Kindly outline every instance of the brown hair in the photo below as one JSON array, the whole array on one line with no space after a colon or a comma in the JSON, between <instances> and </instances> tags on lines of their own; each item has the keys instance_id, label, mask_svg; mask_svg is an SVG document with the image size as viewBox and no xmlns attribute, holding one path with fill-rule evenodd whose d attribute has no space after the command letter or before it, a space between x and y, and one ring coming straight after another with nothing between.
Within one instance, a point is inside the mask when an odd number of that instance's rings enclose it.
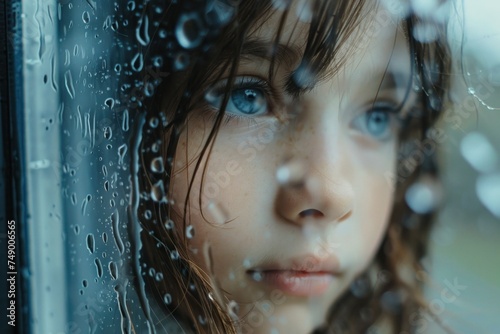
<instances>
[{"instance_id":1,"label":"brown hair","mask_svg":"<svg viewBox=\"0 0 500 334\"><path fill-rule=\"evenodd\" d=\"M257 23L263 23L273 11L271 1L245 1L224 1L229 11L235 11L231 17L210 16L214 12L200 11L189 1L181 1L177 6L171 5L163 14L164 29L174 31L179 18L187 12L192 13L193 23L204 35L197 46L187 49L174 41L169 47L170 62L164 64L172 72L162 80L148 106L139 149L141 162L139 171L141 175L133 186L142 194L138 201L137 215L142 228L141 271L151 268L164 273L164 279L159 281L149 275L137 271L138 281L143 277L148 294L154 297L165 312L188 324L198 333L236 333L237 325L225 306L213 301L214 287L209 274L199 268L191 259L186 240L186 210L182 222L176 220L174 229L171 224L171 202L154 200L149 194L160 191L163 184L166 194L170 194L169 183L179 135L185 129L189 113L199 105L211 83L220 79L225 69L230 68L223 106L217 116L200 158L196 163L196 172L204 172L198 170L203 156L209 154L221 123L239 60L242 45ZM395 204L386 235L372 265L352 284L361 288L348 290L331 308L326 328L317 329L316 333L362 333L379 321L386 321L394 333L411 332L416 328L420 310L429 310L422 296L421 261L426 254L428 237L432 226L433 214L418 214L409 208L404 197L408 188L423 176L438 177L438 171L434 153L425 154L423 160L409 170L403 163L415 144L429 137L429 131L440 115L448 86L449 53L443 37L431 43L421 43L413 37L414 26L420 22L416 16L408 16L403 21L412 58L412 76L419 86L418 100L405 120L405 126L400 136L401 152L398 161ZM363 18L361 8L366 5L364 0L348 0L330 1L314 0L314 11L301 64L319 76L334 64L337 68L343 63L337 52ZM160 173L150 170L151 163L159 157L165 162ZM285 8L276 38L278 42L284 20L289 12ZM164 303L164 296L168 293L172 298L171 303ZM180 57L185 61L181 69L175 63ZM163 120L151 127L150 119ZM408 89L413 89L414 82L409 82ZM147 212L152 212L151 217L145 218ZM188 197L185 201L187 211Z\"/></svg>"}]
</instances>

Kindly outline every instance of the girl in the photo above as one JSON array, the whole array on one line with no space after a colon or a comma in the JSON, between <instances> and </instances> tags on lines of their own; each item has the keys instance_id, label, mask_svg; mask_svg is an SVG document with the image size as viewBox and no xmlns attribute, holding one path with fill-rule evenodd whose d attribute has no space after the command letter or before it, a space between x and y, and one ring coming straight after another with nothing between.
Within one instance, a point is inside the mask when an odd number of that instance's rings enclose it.
<instances>
[{"instance_id":1,"label":"girl","mask_svg":"<svg viewBox=\"0 0 500 334\"><path fill-rule=\"evenodd\" d=\"M165 8L152 1L144 8L147 17L161 13L162 21L148 47L148 54L162 53L170 74L155 81L156 87L137 137L140 166L134 184L141 195L132 200L142 231L138 270L139 286L147 316L160 307L165 322L153 324L159 331L169 321L179 322L179 331L205 333L362 333L379 328L385 333L409 333L421 330L425 324L421 313L429 310L422 298L423 268L421 264L432 223L432 210L423 208L413 195L438 177L433 150L426 150L415 159L423 141L435 147L440 132L432 127L440 114L448 85L449 55L441 33L445 22L432 22L431 17L418 18L404 2L383 3L359 0L306 0L228 1L173 1Z\"/></svg>"}]
</instances>

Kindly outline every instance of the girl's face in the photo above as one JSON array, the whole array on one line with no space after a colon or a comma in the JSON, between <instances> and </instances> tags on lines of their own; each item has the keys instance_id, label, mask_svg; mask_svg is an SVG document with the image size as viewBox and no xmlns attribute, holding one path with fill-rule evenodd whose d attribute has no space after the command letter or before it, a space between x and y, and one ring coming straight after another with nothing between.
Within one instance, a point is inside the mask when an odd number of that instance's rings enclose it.
<instances>
[{"instance_id":1,"label":"girl's face","mask_svg":"<svg viewBox=\"0 0 500 334\"><path fill-rule=\"evenodd\" d=\"M307 14L292 6L286 21L277 52L274 77L268 81L270 60L265 51L273 42L283 13L278 10L262 25L257 25L248 38L253 47L244 48L224 119L209 157L204 155L190 195L187 221L194 229L194 236L188 239L194 262L208 273L207 248L211 252L214 276L227 299L235 301L239 308L238 314L247 329L257 333L307 333L324 322L328 309L371 262L386 230L393 200L392 184L389 177L396 167L397 131L397 109L403 102L410 79L410 58L403 31L381 10L366 9L366 17L340 50L339 57L345 56L345 63L332 75L324 76L310 89L297 96L289 93L285 84L300 63L301 52L306 43L308 29ZM171 181L172 195L175 201L174 218L180 229L185 197L197 160L213 125L213 119L221 102L226 81L222 80L207 92L206 106L194 111L180 140L175 159L175 171ZM295 75L298 85L311 83L306 70ZM207 171L202 183L203 168ZM198 201L201 191L201 207Z\"/></svg>"}]
</instances>

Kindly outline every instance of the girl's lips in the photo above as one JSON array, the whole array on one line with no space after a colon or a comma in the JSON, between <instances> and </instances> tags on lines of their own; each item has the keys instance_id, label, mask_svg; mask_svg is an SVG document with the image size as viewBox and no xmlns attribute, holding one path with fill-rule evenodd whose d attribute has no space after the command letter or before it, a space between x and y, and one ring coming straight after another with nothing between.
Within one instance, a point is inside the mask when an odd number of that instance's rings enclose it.
<instances>
[{"instance_id":1,"label":"girl's lips","mask_svg":"<svg viewBox=\"0 0 500 334\"><path fill-rule=\"evenodd\" d=\"M327 291L331 284L334 277L333 273L324 271L311 272L307 271L283 270L268 270L264 271L250 271L249 274L251 274L253 279L270 285L289 295L304 297L310 297L322 295Z\"/></svg>"}]
</instances>

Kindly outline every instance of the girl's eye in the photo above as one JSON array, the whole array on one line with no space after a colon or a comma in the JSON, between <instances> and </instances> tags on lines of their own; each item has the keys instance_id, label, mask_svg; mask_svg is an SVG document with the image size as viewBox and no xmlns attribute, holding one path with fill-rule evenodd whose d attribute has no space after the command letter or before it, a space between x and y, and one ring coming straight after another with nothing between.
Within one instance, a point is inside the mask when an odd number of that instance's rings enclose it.
<instances>
[{"instance_id":1,"label":"girl's eye","mask_svg":"<svg viewBox=\"0 0 500 334\"><path fill-rule=\"evenodd\" d=\"M228 93L229 95L228 101L224 112L229 116L242 117L250 117L261 116L267 114L269 110L268 96L270 95L269 88L266 82L254 77L237 77L234 83L232 90ZM214 109L220 109L223 101L225 92L227 85L227 81L225 81L210 90L206 96L207 101Z\"/></svg>"},{"instance_id":2,"label":"girl's eye","mask_svg":"<svg viewBox=\"0 0 500 334\"><path fill-rule=\"evenodd\" d=\"M353 125L355 129L379 141L386 141L391 139L396 133L396 110L388 107L381 107L372 109L355 118L353 122Z\"/></svg>"}]
</instances>

